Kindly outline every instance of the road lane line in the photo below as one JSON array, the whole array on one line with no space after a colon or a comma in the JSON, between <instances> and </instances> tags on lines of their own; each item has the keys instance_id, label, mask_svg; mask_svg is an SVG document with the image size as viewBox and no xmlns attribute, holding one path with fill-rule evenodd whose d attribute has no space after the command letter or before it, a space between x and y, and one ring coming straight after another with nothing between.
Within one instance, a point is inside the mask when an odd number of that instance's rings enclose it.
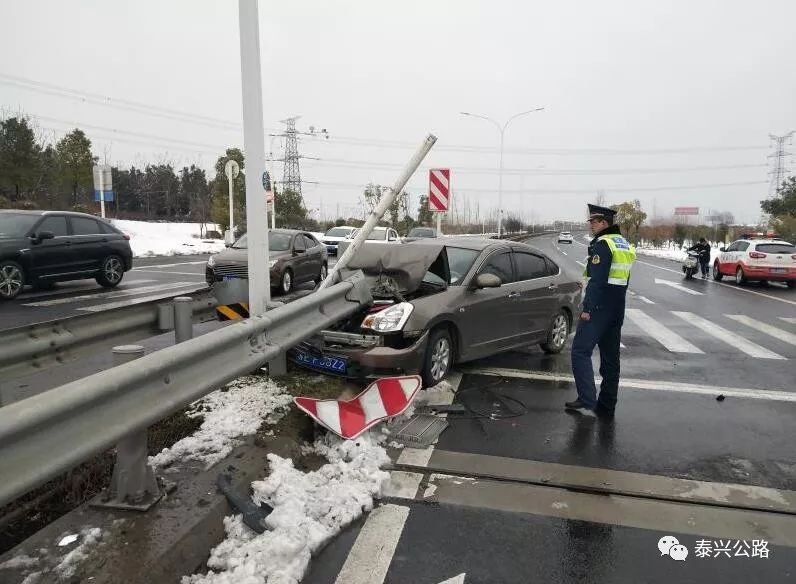
<instances>
[{"instance_id":1,"label":"road lane line","mask_svg":"<svg viewBox=\"0 0 796 584\"><path fill-rule=\"evenodd\" d=\"M587 265L583 262L579 261L576 260L576 263L583 267L584 267Z\"/></svg>"},{"instance_id":2,"label":"road lane line","mask_svg":"<svg viewBox=\"0 0 796 584\"><path fill-rule=\"evenodd\" d=\"M644 296L639 296L641 295L637 296L638 299L648 304L653 305L655 304L655 302L649 299Z\"/></svg>"},{"instance_id":3,"label":"road lane line","mask_svg":"<svg viewBox=\"0 0 796 584\"><path fill-rule=\"evenodd\" d=\"M78 302L109 299L122 298L128 296L188 286L191 285L196 285L196 282L174 282L142 287L121 289L109 292L86 295L82 295L50 300L33 302L23 304L24 306L37 307L43 307L56 306Z\"/></svg>"},{"instance_id":4,"label":"road lane line","mask_svg":"<svg viewBox=\"0 0 796 584\"><path fill-rule=\"evenodd\" d=\"M335 582L337 584L383 584L409 514L409 507L388 504L378 507L371 512L360 532Z\"/></svg>"},{"instance_id":5,"label":"road lane line","mask_svg":"<svg viewBox=\"0 0 796 584\"><path fill-rule=\"evenodd\" d=\"M132 268L133 271L143 270L155 268L166 268L183 265L194 265L207 264L207 259L202 261L182 262L168 264L164 264L148 265L137 267Z\"/></svg>"},{"instance_id":6,"label":"road lane line","mask_svg":"<svg viewBox=\"0 0 796 584\"><path fill-rule=\"evenodd\" d=\"M716 285L726 287L726 288L759 296L793 305L796 305L796 301L792 301L784 298L773 296L745 288L709 279L704 281L711 285ZM680 274L683 272L661 266L636 259L635 263L674 273Z\"/></svg>"},{"instance_id":7,"label":"road lane line","mask_svg":"<svg viewBox=\"0 0 796 584\"><path fill-rule=\"evenodd\" d=\"M733 315L725 314L726 317L755 329L792 345L796 345L796 335L793 334L768 324L753 319L744 315Z\"/></svg>"},{"instance_id":8,"label":"road lane line","mask_svg":"<svg viewBox=\"0 0 796 584\"><path fill-rule=\"evenodd\" d=\"M663 284L671 287L682 292L687 293L693 295L703 295L703 293L691 289L683 286L680 284L672 281L655 278L654 282L657 284Z\"/></svg>"},{"instance_id":9,"label":"road lane line","mask_svg":"<svg viewBox=\"0 0 796 584\"><path fill-rule=\"evenodd\" d=\"M730 331L691 312L673 311L674 314L688 323L698 328L748 355L757 358L781 360L785 360L786 358L771 351L748 340L742 336Z\"/></svg>"},{"instance_id":10,"label":"road lane line","mask_svg":"<svg viewBox=\"0 0 796 584\"><path fill-rule=\"evenodd\" d=\"M69 288L57 287L53 290L44 292L33 291L20 296L18 300L22 301L35 300L57 296L62 296L66 294L101 290L95 282L90 283L86 282L87 283ZM125 284L148 284L158 282L158 280L144 279L125 279ZM104 292L97 292L98 295Z\"/></svg>"},{"instance_id":11,"label":"road lane line","mask_svg":"<svg viewBox=\"0 0 796 584\"><path fill-rule=\"evenodd\" d=\"M390 472L390 481L385 486L382 492L382 497L388 497L414 500L416 496L421 482L423 478L423 474L419 473L394 470Z\"/></svg>"},{"instance_id":12,"label":"road lane line","mask_svg":"<svg viewBox=\"0 0 796 584\"><path fill-rule=\"evenodd\" d=\"M86 307L77 308L78 311L89 312L100 312L120 308L160 299L172 298L174 291L180 288L187 288L186 294L196 288L196 282L181 286L170 290L165 290L158 294L136 297L125 300Z\"/></svg>"},{"instance_id":13,"label":"road lane line","mask_svg":"<svg viewBox=\"0 0 796 584\"><path fill-rule=\"evenodd\" d=\"M639 309L626 309L626 316L644 332L652 337L671 352L678 353L704 354L704 352L694 345L654 319Z\"/></svg>"},{"instance_id":14,"label":"road lane line","mask_svg":"<svg viewBox=\"0 0 796 584\"><path fill-rule=\"evenodd\" d=\"M660 381L620 378L620 387L630 389L685 393L710 396L714 398L720 394L732 397L796 403L796 393L782 390L765 390L688 384L679 382ZM549 381L575 383L572 375L557 374L540 371L528 371L516 369L504 368L469 367L462 370L467 374L505 377L544 381ZM418 466L428 466L427 462ZM594 379L599 383L599 378Z\"/></svg>"},{"instance_id":15,"label":"road lane line","mask_svg":"<svg viewBox=\"0 0 796 584\"><path fill-rule=\"evenodd\" d=\"M204 278L204 274L199 272L194 273L184 272L176 272L172 271L166 272L158 270L145 270L143 269L138 271L141 273L155 273L165 275L177 275L194 276Z\"/></svg>"},{"instance_id":16,"label":"road lane line","mask_svg":"<svg viewBox=\"0 0 796 584\"><path fill-rule=\"evenodd\" d=\"M782 320L791 324L796 324L796 318L784 317L778 317Z\"/></svg>"}]
</instances>

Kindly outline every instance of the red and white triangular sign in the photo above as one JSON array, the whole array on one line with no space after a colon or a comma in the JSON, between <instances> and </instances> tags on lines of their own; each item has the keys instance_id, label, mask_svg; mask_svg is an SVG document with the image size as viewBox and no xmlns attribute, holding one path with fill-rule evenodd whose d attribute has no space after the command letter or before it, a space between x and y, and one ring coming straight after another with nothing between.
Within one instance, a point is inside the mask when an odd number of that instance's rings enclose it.
<instances>
[{"instance_id":1,"label":"red and white triangular sign","mask_svg":"<svg viewBox=\"0 0 796 584\"><path fill-rule=\"evenodd\" d=\"M351 400L322 400L306 397L295 397L294 403L317 422L344 439L354 439L378 422L401 414L406 410L422 386L422 379L418 376L404 376L379 379L371 384L361 393Z\"/></svg>"}]
</instances>

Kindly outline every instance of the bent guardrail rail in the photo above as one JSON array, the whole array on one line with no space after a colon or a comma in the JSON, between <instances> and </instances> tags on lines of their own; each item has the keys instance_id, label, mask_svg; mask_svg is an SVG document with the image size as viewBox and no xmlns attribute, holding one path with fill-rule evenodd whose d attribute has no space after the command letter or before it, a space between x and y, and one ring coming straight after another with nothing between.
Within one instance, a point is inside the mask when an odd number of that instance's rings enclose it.
<instances>
[{"instance_id":1,"label":"bent guardrail rail","mask_svg":"<svg viewBox=\"0 0 796 584\"><path fill-rule=\"evenodd\" d=\"M15 403L0 409L0 507L39 485L175 412L239 376L249 373L337 321L350 315L371 300L369 288L360 273L333 286L267 312L264 316L245 320Z\"/></svg>"},{"instance_id":2,"label":"bent guardrail rail","mask_svg":"<svg viewBox=\"0 0 796 584\"><path fill-rule=\"evenodd\" d=\"M56 319L3 330L0 346L0 375L14 377L38 371L68 360L87 350L91 345L109 338L140 332L154 332L158 329L159 317L158 306L169 301L169 296L110 310ZM191 292L182 291L172 296L180 296L189 293L195 297L191 313L201 316L213 315L214 301L207 286Z\"/></svg>"}]
</instances>

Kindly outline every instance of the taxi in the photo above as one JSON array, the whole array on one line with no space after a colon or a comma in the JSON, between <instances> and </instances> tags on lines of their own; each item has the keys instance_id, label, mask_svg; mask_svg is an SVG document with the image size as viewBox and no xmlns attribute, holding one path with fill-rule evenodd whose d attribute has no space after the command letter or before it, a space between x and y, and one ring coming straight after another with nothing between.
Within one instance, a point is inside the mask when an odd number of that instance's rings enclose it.
<instances>
[{"instance_id":1,"label":"taxi","mask_svg":"<svg viewBox=\"0 0 796 584\"><path fill-rule=\"evenodd\" d=\"M749 281L767 282L771 281L784 282L792 289L796 284L796 245L780 239L747 238L737 240L727 247L720 248L720 255L715 259L712 269L713 280L720 281L726 276L732 277L738 285L742 285Z\"/></svg>"}]
</instances>

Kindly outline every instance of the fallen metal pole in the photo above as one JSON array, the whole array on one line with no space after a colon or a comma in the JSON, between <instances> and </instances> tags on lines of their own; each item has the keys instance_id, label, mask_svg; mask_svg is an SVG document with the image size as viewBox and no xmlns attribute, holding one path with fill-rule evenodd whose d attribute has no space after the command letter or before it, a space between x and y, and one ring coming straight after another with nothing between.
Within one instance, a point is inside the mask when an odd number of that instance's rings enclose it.
<instances>
[{"instance_id":1,"label":"fallen metal pole","mask_svg":"<svg viewBox=\"0 0 796 584\"><path fill-rule=\"evenodd\" d=\"M359 231L352 243L347 248L326 278L319 286L319 290L326 288L334 283L341 270L346 267L350 260L382 218L395 199L402 191L409 180L438 139L430 133L417 150L391 189L384 193L363 227Z\"/></svg>"}]
</instances>

